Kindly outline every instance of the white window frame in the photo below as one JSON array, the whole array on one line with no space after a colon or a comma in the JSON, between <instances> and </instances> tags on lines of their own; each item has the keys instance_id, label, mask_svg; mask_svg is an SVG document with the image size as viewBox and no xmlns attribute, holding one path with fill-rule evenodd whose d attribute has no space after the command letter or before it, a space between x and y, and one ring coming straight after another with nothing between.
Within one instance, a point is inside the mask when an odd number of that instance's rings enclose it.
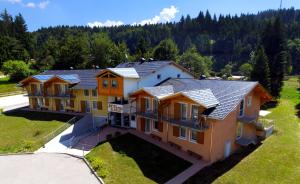
<instances>
[{"instance_id":1,"label":"white window frame","mask_svg":"<svg viewBox=\"0 0 300 184\"><path fill-rule=\"evenodd\" d=\"M152 130L158 132L158 128L159 127L155 128L155 122L159 123L157 122L159 121L153 120L152 119L152 123L153 127L152 125Z\"/></svg>"},{"instance_id":2,"label":"white window frame","mask_svg":"<svg viewBox=\"0 0 300 184\"><path fill-rule=\"evenodd\" d=\"M90 93L89 95L89 90L85 89L84 90L84 95L85 97L89 97ZM86 90L88 93L86 95Z\"/></svg>"},{"instance_id":3,"label":"white window frame","mask_svg":"<svg viewBox=\"0 0 300 184\"><path fill-rule=\"evenodd\" d=\"M247 97L247 107L251 107L252 105L252 96L251 95Z\"/></svg>"},{"instance_id":4,"label":"white window frame","mask_svg":"<svg viewBox=\"0 0 300 184\"><path fill-rule=\"evenodd\" d=\"M151 120L146 118L145 121L145 133L149 133L147 134L151 133ZM149 126L149 130L147 130L146 126L147 128L147 123Z\"/></svg>"},{"instance_id":5,"label":"white window frame","mask_svg":"<svg viewBox=\"0 0 300 184\"><path fill-rule=\"evenodd\" d=\"M191 112L190 113L192 121L193 120L198 120L199 118L199 106L195 104L192 104L191 107ZM196 107L197 108L197 112L196 115L197 113L197 117L198 118L194 119L193 114L193 107Z\"/></svg>"},{"instance_id":6,"label":"white window frame","mask_svg":"<svg viewBox=\"0 0 300 184\"><path fill-rule=\"evenodd\" d=\"M103 88L107 88L109 84L108 79L109 78L104 78L102 82L102 86Z\"/></svg>"},{"instance_id":7,"label":"white window frame","mask_svg":"<svg viewBox=\"0 0 300 184\"><path fill-rule=\"evenodd\" d=\"M152 102L153 100L152 105L153 103L153 112L155 112L159 111L158 110L158 100L154 98L153 98ZM157 105L156 107L156 111L155 110L155 101Z\"/></svg>"},{"instance_id":8,"label":"white window frame","mask_svg":"<svg viewBox=\"0 0 300 184\"><path fill-rule=\"evenodd\" d=\"M150 111L151 110L151 101L149 97L144 97L145 100L145 111ZM149 106L147 107L147 106ZM148 104L148 105L147 104Z\"/></svg>"},{"instance_id":9,"label":"white window frame","mask_svg":"<svg viewBox=\"0 0 300 184\"><path fill-rule=\"evenodd\" d=\"M191 129L190 132L190 140L189 138L190 142L195 143L197 143L197 137L198 131ZM195 132L196 132L196 139L193 139L192 137L192 133Z\"/></svg>"},{"instance_id":10,"label":"white window frame","mask_svg":"<svg viewBox=\"0 0 300 184\"><path fill-rule=\"evenodd\" d=\"M112 79L111 82L111 87L114 88L118 88L118 81L116 79ZM113 84L115 81L115 85Z\"/></svg>"},{"instance_id":11,"label":"white window frame","mask_svg":"<svg viewBox=\"0 0 300 184\"><path fill-rule=\"evenodd\" d=\"M186 140L187 138L187 128L181 127L179 127L179 138L182 139ZM181 134L181 130L185 130L185 135L184 138Z\"/></svg>"},{"instance_id":12,"label":"white window frame","mask_svg":"<svg viewBox=\"0 0 300 184\"><path fill-rule=\"evenodd\" d=\"M180 105L180 119L183 120L187 120L188 118L188 104L186 103L179 103ZM182 105L185 105L186 108L185 119L181 118L183 117L182 114L183 116L182 109Z\"/></svg>"},{"instance_id":13,"label":"white window frame","mask_svg":"<svg viewBox=\"0 0 300 184\"><path fill-rule=\"evenodd\" d=\"M98 105L97 101L93 101L92 104L93 110L98 110Z\"/></svg>"},{"instance_id":14,"label":"white window frame","mask_svg":"<svg viewBox=\"0 0 300 184\"><path fill-rule=\"evenodd\" d=\"M97 97L98 96L97 91L97 89L93 89L92 91L92 95L93 97ZM95 96L94 94L95 91Z\"/></svg>"}]
</instances>

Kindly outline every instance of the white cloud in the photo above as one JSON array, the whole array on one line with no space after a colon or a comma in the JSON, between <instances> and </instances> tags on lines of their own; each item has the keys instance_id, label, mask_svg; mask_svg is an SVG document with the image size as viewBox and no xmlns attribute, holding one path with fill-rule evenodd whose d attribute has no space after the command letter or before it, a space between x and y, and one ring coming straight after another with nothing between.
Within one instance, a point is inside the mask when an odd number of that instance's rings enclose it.
<instances>
[{"instance_id":1,"label":"white cloud","mask_svg":"<svg viewBox=\"0 0 300 184\"><path fill-rule=\"evenodd\" d=\"M44 9L49 5L50 1L48 0L46 1L40 2L38 5L38 6L40 9Z\"/></svg>"},{"instance_id":2,"label":"white cloud","mask_svg":"<svg viewBox=\"0 0 300 184\"><path fill-rule=\"evenodd\" d=\"M36 7L35 3L31 2L28 2L25 6L29 8L35 8Z\"/></svg>"},{"instance_id":3,"label":"white cloud","mask_svg":"<svg viewBox=\"0 0 300 184\"><path fill-rule=\"evenodd\" d=\"M21 4L22 2L22 0L6 0L9 2L13 4Z\"/></svg>"},{"instance_id":4,"label":"white cloud","mask_svg":"<svg viewBox=\"0 0 300 184\"><path fill-rule=\"evenodd\" d=\"M3 0L12 4L16 4L20 5L24 7L31 8L35 8L37 7L41 9L45 9L50 3L50 1L49 0L43 1L42 1L38 3L31 2L25 3L21 0Z\"/></svg>"},{"instance_id":5,"label":"white cloud","mask_svg":"<svg viewBox=\"0 0 300 184\"><path fill-rule=\"evenodd\" d=\"M120 26L125 24L121 21L114 21L108 20L104 22L102 22L96 21L88 23L86 24L90 27L105 27Z\"/></svg>"},{"instance_id":6,"label":"white cloud","mask_svg":"<svg viewBox=\"0 0 300 184\"><path fill-rule=\"evenodd\" d=\"M168 8L163 8L160 13L161 14L157 15L150 19L146 19L141 21L138 23L135 22L131 24L133 25L140 25L151 24L155 24L163 22L168 22L172 19L175 18L176 14L180 11L173 5Z\"/></svg>"}]
</instances>

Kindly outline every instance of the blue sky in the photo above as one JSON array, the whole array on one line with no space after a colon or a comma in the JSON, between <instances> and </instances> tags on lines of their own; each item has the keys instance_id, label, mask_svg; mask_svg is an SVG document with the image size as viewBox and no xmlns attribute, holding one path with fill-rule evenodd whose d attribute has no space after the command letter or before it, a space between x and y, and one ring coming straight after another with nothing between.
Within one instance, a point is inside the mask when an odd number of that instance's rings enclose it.
<instances>
[{"instance_id":1,"label":"blue sky","mask_svg":"<svg viewBox=\"0 0 300 184\"><path fill-rule=\"evenodd\" d=\"M105 0L107 1L101 0L0 0L0 9L2 12L5 7L13 16L20 12L23 15L30 31L34 31L41 27L44 27L60 25L78 25L101 26L106 26L126 24L138 24L153 23L179 20L181 16L189 14L193 17L197 16L200 10L204 11L209 10L211 13L222 14L256 13L263 10L270 9L278 9L280 4L280 0ZM290 7L300 8L300 0L283 0L283 7L289 8Z\"/></svg>"}]
</instances>

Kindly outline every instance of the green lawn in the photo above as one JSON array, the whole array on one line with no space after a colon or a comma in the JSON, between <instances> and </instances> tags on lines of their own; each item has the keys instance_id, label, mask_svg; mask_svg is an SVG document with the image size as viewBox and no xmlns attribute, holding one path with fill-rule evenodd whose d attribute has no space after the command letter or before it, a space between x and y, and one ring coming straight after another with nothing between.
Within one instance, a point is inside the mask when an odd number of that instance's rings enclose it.
<instances>
[{"instance_id":1,"label":"green lawn","mask_svg":"<svg viewBox=\"0 0 300 184\"><path fill-rule=\"evenodd\" d=\"M299 88L297 78L294 77L285 82L285 85L281 94L281 98L277 107L270 109L273 112L266 118L275 120L276 132L270 137L264 141L262 145L251 154L243 160L232 169L216 180L215 183L231 183L259 183L263 184L270 183L279 183L277 184L287 183L291 184L300 182L300 145L299 110L300 106L299 91L296 90Z\"/></svg>"},{"instance_id":2,"label":"green lawn","mask_svg":"<svg viewBox=\"0 0 300 184\"><path fill-rule=\"evenodd\" d=\"M27 112L18 110L5 114L0 115L0 153L10 153L23 152L34 151L41 147L45 142L45 136L51 132L61 127L67 129L68 125L64 123L73 117L72 116L57 114L37 112Z\"/></svg>"},{"instance_id":3,"label":"green lawn","mask_svg":"<svg viewBox=\"0 0 300 184\"><path fill-rule=\"evenodd\" d=\"M90 152L86 157L97 172L104 180L108 184L117 184L124 183L137 184L164 183L178 174L190 166L191 164L177 157L170 153L163 150L156 146L149 143L130 134L126 134L119 137L110 140L110 141L102 143Z\"/></svg>"},{"instance_id":4,"label":"green lawn","mask_svg":"<svg viewBox=\"0 0 300 184\"><path fill-rule=\"evenodd\" d=\"M3 77L5 78L0 78L0 94L2 93L6 93L20 91L23 89L21 88L16 86L16 83L12 82L10 82L8 77Z\"/></svg>"}]
</instances>

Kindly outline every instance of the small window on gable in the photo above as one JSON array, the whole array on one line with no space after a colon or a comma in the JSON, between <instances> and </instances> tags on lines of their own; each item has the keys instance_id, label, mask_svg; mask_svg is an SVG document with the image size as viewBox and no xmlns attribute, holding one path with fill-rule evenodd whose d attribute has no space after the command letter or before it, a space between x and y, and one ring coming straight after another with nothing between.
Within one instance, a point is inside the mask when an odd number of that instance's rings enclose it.
<instances>
[{"instance_id":1,"label":"small window on gable","mask_svg":"<svg viewBox=\"0 0 300 184\"><path fill-rule=\"evenodd\" d=\"M108 80L107 79L103 79L102 84L103 87L106 88L108 87Z\"/></svg>"},{"instance_id":2,"label":"small window on gable","mask_svg":"<svg viewBox=\"0 0 300 184\"><path fill-rule=\"evenodd\" d=\"M177 74L177 78L180 78L182 76L179 74Z\"/></svg>"},{"instance_id":3,"label":"small window on gable","mask_svg":"<svg viewBox=\"0 0 300 184\"><path fill-rule=\"evenodd\" d=\"M117 88L117 80L113 79L111 84L112 88Z\"/></svg>"},{"instance_id":4,"label":"small window on gable","mask_svg":"<svg viewBox=\"0 0 300 184\"><path fill-rule=\"evenodd\" d=\"M162 79L161 78L161 74L158 74L157 77L158 80Z\"/></svg>"},{"instance_id":5,"label":"small window on gable","mask_svg":"<svg viewBox=\"0 0 300 184\"><path fill-rule=\"evenodd\" d=\"M247 103L247 107L251 107L252 105L252 96L248 96Z\"/></svg>"}]
</instances>

